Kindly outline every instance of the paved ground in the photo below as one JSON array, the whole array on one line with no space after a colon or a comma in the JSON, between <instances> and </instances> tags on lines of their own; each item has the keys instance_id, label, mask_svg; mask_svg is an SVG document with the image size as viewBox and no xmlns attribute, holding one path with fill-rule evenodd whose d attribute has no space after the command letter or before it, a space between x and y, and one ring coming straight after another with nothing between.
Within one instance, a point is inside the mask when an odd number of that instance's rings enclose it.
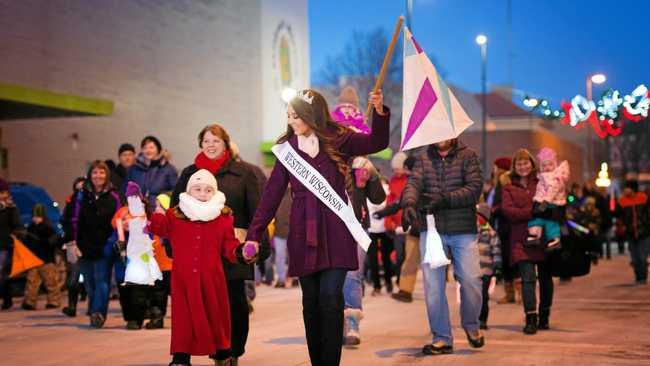
<instances>
[{"instance_id":1,"label":"paved ground","mask_svg":"<svg viewBox=\"0 0 650 366\"><path fill-rule=\"evenodd\" d=\"M521 333L523 315L520 305L492 305L490 328L486 333L487 345L479 350L470 349L459 326L457 305L452 303L456 353L448 356L424 357L418 352L429 339L427 322L421 286L412 304L397 303L386 295L365 298L365 318L362 323L363 343L358 349L344 351L342 365L590 365L650 365L650 286L638 287L630 285L632 273L626 257L619 256L596 267L588 277L575 279L571 284L557 286L550 331L527 337ZM113 301L106 327L101 330L89 329L86 317L65 318L56 311L27 312L20 310L0 313L0 365L109 365L160 366L168 363L169 329L153 331L124 331L117 302ZM253 315L247 355L241 360L241 365L287 366L292 365L309 365L300 312L299 289L278 290L261 286ZM195 358L194 365L210 365L208 358ZM454 289L449 285L449 297L455 299ZM499 290L494 297L502 295Z\"/></svg>"}]
</instances>

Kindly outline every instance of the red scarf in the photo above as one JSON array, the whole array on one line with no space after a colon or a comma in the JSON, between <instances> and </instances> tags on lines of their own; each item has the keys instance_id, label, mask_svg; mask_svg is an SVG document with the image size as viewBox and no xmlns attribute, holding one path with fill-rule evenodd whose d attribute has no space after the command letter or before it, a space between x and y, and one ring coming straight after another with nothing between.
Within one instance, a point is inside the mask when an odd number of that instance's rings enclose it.
<instances>
[{"instance_id":1,"label":"red scarf","mask_svg":"<svg viewBox=\"0 0 650 366\"><path fill-rule=\"evenodd\" d=\"M195 164L198 169L205 169L214 175L218 172L221 167L229 160L231 156L229 151L227 150L222 154L223 155L215 160L210 159L202 152L197 155L195 159Z\"/></svg>"}]
</instances>

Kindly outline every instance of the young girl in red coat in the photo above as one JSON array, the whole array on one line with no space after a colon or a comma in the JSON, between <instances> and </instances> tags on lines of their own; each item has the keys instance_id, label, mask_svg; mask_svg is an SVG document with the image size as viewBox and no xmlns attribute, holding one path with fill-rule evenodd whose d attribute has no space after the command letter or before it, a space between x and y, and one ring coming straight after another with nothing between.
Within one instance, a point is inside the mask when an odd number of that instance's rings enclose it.
<instances>
[{"instance_id":1,"label":"young girl in red coat","mask_svg":"<svg viewBox=\"0 0 650 366\"><path fill-rule=\"evenodd\" d=\"M186 192L181 194L179 205L166 211L158 207L151 220L151 231L155 234L171 240L174 265L172 271L172 305L171 352L173 359L170 365L190 365L190 355L209 355L215 361L215 365L230 365L231 329L227 287L221 257L233 262L252 262L257 255L258 247L250 242L244 248L235 237L231 210L225 206L225 195L218 190L216 179L209 171L202 169L191 176L187 185Z\"/></svg>"}]
</instances>

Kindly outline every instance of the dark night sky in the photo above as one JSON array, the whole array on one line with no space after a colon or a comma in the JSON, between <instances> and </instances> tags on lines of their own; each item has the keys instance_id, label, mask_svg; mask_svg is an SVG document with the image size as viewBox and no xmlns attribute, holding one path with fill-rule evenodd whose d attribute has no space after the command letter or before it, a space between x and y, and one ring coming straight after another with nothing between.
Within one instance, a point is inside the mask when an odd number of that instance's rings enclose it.
<instances>
[{"instance_id":1,"label":"dark night sky","mask_svg":"<svg viewBox=\"0 0 650 366\"><path fill-rule=\"evenodd\" d=\"M628 94L639 84L650 83L649 47L647 22L650 11L650 1L562 0L512 0L512 80L515 88L535 96L548 97L555 107L563 99L569 99L576 94L585 94L585 80L588 74L598 72L606 73L607 83L594 87L594 98L607 88L619 89L623 94ZM413 0L413 33L425 51L437 59L437 65L445 70L447 81L474 92L480 91L480 51L475 42L476 35L483 32L488 38L488 84L508 83L508 34L506 0ZM405 12L405 0L359 0L349 1L309 0L309 11L312 83L317 83L326 58L339 52L354 30L368 30L383 26L388 33L392 32L397 17Z\"/></svg>"}]
</instances>

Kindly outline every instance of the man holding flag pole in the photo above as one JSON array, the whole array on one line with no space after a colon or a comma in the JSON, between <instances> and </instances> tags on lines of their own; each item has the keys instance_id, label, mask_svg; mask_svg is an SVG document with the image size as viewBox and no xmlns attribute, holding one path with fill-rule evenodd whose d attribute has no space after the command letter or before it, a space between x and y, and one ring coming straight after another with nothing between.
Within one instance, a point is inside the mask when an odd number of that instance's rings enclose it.
<instances>
[{"instance_id":1,"label":"man holding flag pole","mask_svg":"<svg viewBox=\"0 0 650 366\"><path fill-rule=\"evenodd\" d=\"M422 265L426 304L432 338L432 342L423 347L423 353L429 355L453 353L453 338L446 295L446 268L450 261L445 256L453 258L454 275L461 285L461 323L471 347L480 348L486 343L479 327L479 316L482 302L481 277L478 248L476 244L476 206L481 192L482 178L480 164L477 154L458 140L458 135L473 123L450 90L439 76L435 68L409 30L405 27L404 53L402 149L406 150L422 146L428 147L418 154L410 177L402 195L403 225L405 231L418 222L422 229L420 236L420 251L424 259Z\"/></svg>"}]
</instances>

